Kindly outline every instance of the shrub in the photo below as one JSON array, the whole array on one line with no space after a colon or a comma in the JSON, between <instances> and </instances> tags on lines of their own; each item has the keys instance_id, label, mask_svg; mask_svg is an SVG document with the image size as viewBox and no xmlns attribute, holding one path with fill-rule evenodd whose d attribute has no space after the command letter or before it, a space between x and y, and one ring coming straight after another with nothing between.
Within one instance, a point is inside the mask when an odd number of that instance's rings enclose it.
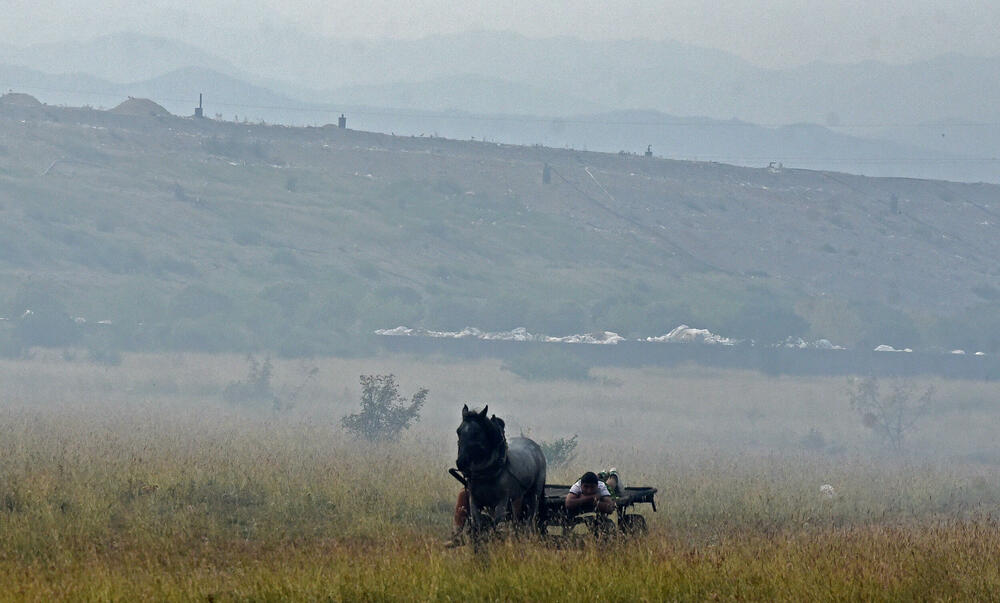
<instances>
[{"instance_id":1,"label":"shrub","mask_svg":"<svg viewBox=\"0 0 1000 603\"><path fill-rule=\"evenodd\" d=\"M242 381L235 381L228 384L223 393L224 399L231 403L241 405L260 406L269 405L276 410L281 410L284 406L274 392L271 383L273 368L270 358L266 358L261 364L254 356L250 355L247 360L249 365L247 378Z\"/></svg>"},{"instance_id":2,"label":"shrub","mask_svg":"<svg viewBox=\"0 0 1000 603\"><path fill-rule=\"evenodd\" d=\"M560 467L568 465L576 458L576 449L578 442L578 435L574 434L571 438L560 438L550 442L540 442L539 444L545 457L547 465L553 467Z\"/></svg>"},{"instance_id":3,"label":"shrub","mask_svg":"<svg viewBox=\"0 0 1000 603\"><path fill-rule=\"evenodd\" d=\"M399 395L394 375L361 375L360 380L362 389L361 400L361 412L342 417L342 425L345 430L358 437L362 437L370 441L384 441L397 437L401 431L409 428L410 424L419 420L419 412L427 397L428 390L423 388L413 395L409 403Z\"/></svg>"},{"instance_id":4,"label":"shrub","mask_svg":"<svg viewBox=\"0 0 1000 603\"><path fill-rule=\"evenodd\" d=\"M894 450L901 450L905 435L913 430L917 421L928 412L931 406L934 392L933 386L929 386L919 395L913 382L899 380L892 384L890 392L882 394L878 380L874 377L868 377L863 379L851 379L849 394L851 408L857 412L865 426L873 431Z\"/></svg>"}]
</instances>

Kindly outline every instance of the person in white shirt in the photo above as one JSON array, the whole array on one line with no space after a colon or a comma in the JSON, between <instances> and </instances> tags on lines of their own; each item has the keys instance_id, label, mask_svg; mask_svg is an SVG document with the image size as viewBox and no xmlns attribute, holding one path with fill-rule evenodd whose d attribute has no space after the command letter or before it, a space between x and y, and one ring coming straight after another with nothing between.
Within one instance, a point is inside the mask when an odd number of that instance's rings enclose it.
<instances>
[{"instance_id":1,"label":"person in white shirt","mask_svg":"<svg viewBox=\"0 0 1000 603\"><path fill-rule=\"evenodd\" d=\"M592 511L608 515L613 512L616 506L605 483L599 481L596 474L588 471L572 486L565 499L564 507L569 513L574 514Z\"/></svg>"}]
</instances>

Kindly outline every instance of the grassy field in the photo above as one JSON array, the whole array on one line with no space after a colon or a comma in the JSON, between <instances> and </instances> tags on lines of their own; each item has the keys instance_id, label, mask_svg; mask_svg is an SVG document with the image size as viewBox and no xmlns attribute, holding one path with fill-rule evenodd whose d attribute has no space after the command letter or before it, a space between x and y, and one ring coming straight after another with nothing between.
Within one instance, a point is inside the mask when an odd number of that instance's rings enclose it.
<instances>
[{"instance_id":1,"label":"grassy field","mask_svg":"<svg viewBox=\"0 0 1000 603\"><path fill-rule=\"evenodd\" d=\"M272 387L286 410L226 403L224 387L247 376L247 360L239 356L127 355L118 367L75 361L73 353L36 353L32 360L0 361L0 584L0 599L349 600L436 599L518 600L599 598L615 600L710 599L989 599L1000 587L1000 458L990 425L996 425L998 384L934 380L936 403L898 454L889 454L849 409L844 380L771 378L754 374L696 369L596 370L593 383L532 383L499 369L499 363L389 357L276 362ZM444 471L455 462L454 432L462 403L483 404L507 420L511 434L523 431L543 441L579 433L578 459L570 466L550 469L550 482L569 482L585 469L615 464L630 484L658 486L659 513L644 510L652 531L645 539L626 543L559 548L538 541L495 543L479 558L466 549L444 550L457 485ZM426 386L431 393L420 423L397 442L377 446L352 440L338 428L340 416L357 409L359 374L396 373L404 395ZM834 485L836 497L820 496L821 484Z\"/></svg>"}]
</instances>

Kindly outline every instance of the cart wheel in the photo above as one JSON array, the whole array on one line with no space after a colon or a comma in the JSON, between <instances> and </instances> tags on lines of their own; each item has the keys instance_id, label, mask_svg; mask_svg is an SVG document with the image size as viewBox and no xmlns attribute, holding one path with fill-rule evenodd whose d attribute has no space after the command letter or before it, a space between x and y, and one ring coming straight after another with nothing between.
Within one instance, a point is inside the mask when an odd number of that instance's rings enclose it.
<instances>
[{"instance_id":1,"label":"cart wheel","mask_svg":"<svg viewBox=\"0 0 1000 603\"><path fill-rule=\"evenodd\" d=\"M629 536L641 536L648 533L648 528L644 516L636 514L622 516L619 520L619 527L623 534Z\"/></svg>"},{"instance_id":2,"label":"cart wheel","mask_svg":"<svg viewBox=\"0 0 1000 603\"><path fill-rule=\"evenodd\" d=\"M606 540L612 538L616 535L614 522L602 515L598 514L588 519L588 526L593 536L599 540Z\"/></svg>"}]
</instances>

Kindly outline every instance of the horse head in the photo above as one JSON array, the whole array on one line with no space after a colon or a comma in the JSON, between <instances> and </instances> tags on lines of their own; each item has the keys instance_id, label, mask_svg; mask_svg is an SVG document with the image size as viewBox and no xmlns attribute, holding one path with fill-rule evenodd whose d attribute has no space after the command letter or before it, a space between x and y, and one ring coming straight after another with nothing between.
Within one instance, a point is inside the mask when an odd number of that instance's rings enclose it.
<instances>
[{"instance_id":1,"label":"horse head","mask_svg":"<svg viewBox=\"0 0 1000 603\"><path fill-rule=\"evenodd\" d=\"M489 469L496 463L502 460L506 452L506 441L504 433L504 422L495 415L487 419L488 405L480 411L470 411L466 404L462 411L462 422L457 430L458 438L458 456L456 462L458 469L464 473L468 474Z\"/></svg>"}]
</instances>

